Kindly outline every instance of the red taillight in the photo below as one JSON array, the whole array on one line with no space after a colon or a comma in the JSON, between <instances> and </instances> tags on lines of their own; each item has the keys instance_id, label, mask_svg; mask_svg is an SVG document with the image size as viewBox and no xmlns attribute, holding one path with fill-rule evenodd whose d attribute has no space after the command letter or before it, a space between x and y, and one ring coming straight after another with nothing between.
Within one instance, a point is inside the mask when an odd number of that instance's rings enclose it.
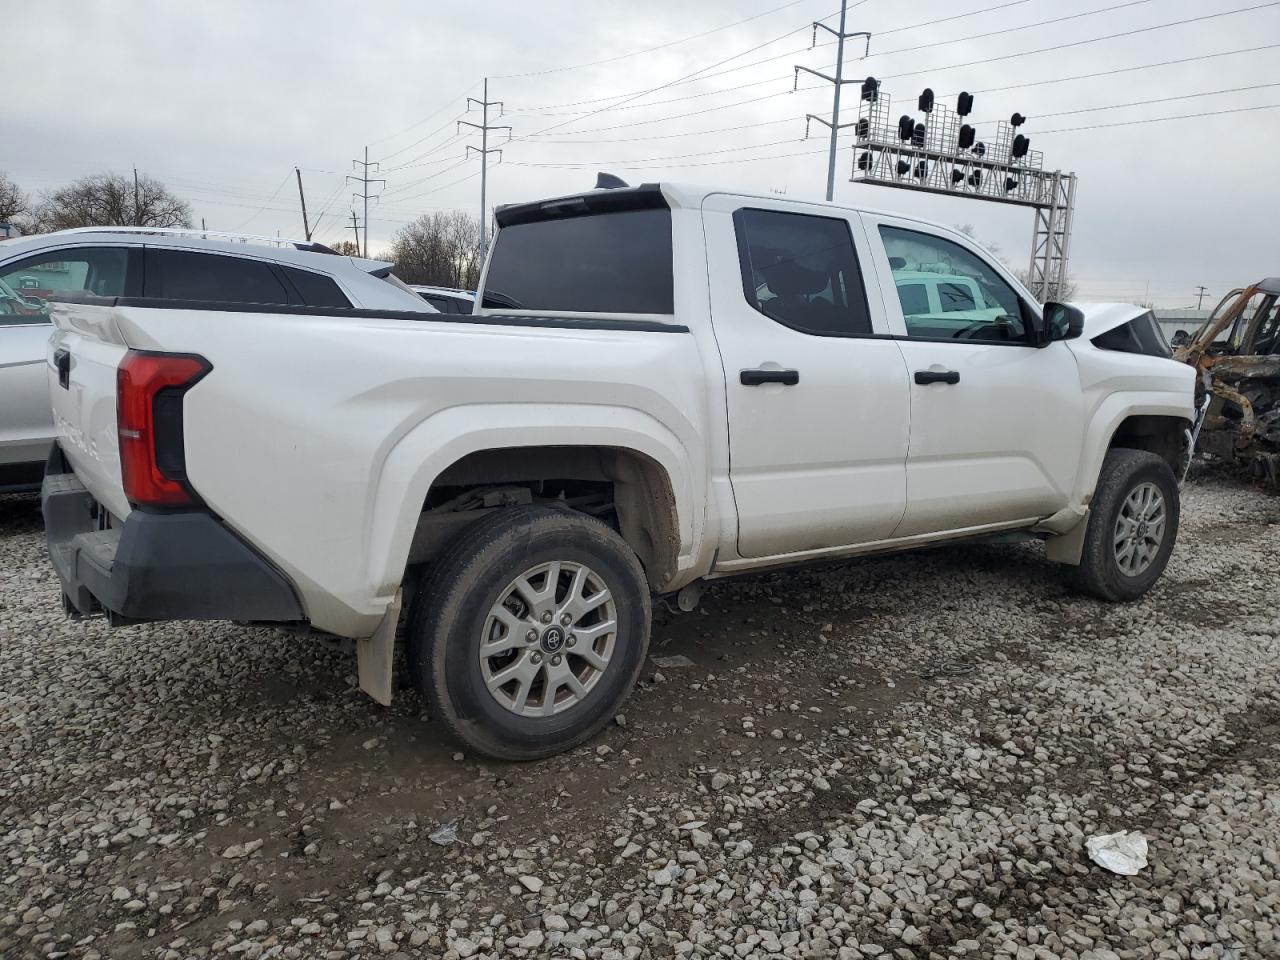
<instances>
[{"instance_id":1,"label":"red taillight","mask_svg":"<svg viewBox=\"0 0 1280 960\"><path fill-rule=\"evenodd\" d=\"M202 356L131 351L125 355L117 372L117 422L123 487L128 500L135 505L182 506L197 502L186 483L182 422L182 395L212 368Z\"/></svg>"}]
</instances>

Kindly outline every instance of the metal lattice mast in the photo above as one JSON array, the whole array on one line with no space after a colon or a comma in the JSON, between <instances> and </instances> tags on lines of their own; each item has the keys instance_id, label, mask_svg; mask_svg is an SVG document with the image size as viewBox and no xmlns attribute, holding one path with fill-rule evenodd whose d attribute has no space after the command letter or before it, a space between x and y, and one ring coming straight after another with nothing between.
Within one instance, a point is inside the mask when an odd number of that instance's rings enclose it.
<instances>
[{"instance_id":1,"label":"metal lattice mast","mask_svg":"<svg viewBox=\"0 0 1280 960\"><path fill-rule=\"evenodd\" d=\"M481 147L477 148L469 143L466 148L468 157L473 150L480 155L481 163L480 222L480 241L482 250L487 246L487 179L488 157L489 153L497 153L501 159L502 149L488 147L488 135L490 130L507 130L509 140L512 127L508 125L490 125L488 113L491 107L498 107L498 117L502 116L503 101L489 101L488 96L488 78L484 78L483 99L467 98L468 113L474 104L482 110L482 122L478 124L466 121L458 121L458 127L467 126L480 131L482 140Z\"/></svg>"},{"instance_id":2,"label":"metal lattice mast","mask_svg":"<svg viewBox=\"0 0 1280 960\"><path fill-rule=\"evenodd\" d=\"M815 121L830 127L830 142L826 198L827 202L833 199L839 129L852 124L840 124L839 119L842 86L849 81L843 78L845 40L852 37L866 37L865 57L869 51L870 32L862 31L846 33L847 0L842 0L839 29L835 30L820 22L813 22L813 37L810 50L816 46L817 30L823 29L837 37L837 63L834 77L803 66L795 66L795 87L798 87L798 76L801 71L812 74L833 84L834 88L832 116L830 121L813 114L806 114L806 139L809 134L810 122Z\"/></svg>"},{"instance_id":3,"label":"metal lattice mast","mask_svg":"<svg viewBox=\"0 0 1280 960\"><path fill-rule=\"evenodd\" d=\"M1043 302L1058 299L1066 289L1072 222L1074 209L1075 175L1055 172L1050 186L1051 196L1049 204L1035 207L1031 260L1028 272L1030 290Z\"/></svg>"},{"instance_id":4,"label":"metal lattice mast","mask_svg":"<svg viewBox=\"0 0 1280 960\"><path fill-rule=\"evenodd\" d=\"M370 183L377 183L385 185L386 179L369 178L370 167L374 167L376 173L379 166L378 162L370 162L368 158L368 146L364 150L364 160L353 160L353 166L360 166L362 171L360 176L348 175L346 180L350 181L354 180L362 185L361 193L353 194L353 199L363 199L363 220L364 238L362 255L368 257L368 205L370 197L369 188ZM357 245L359 245L359 237L357 233Z\"/></svg>"}]
</instances>

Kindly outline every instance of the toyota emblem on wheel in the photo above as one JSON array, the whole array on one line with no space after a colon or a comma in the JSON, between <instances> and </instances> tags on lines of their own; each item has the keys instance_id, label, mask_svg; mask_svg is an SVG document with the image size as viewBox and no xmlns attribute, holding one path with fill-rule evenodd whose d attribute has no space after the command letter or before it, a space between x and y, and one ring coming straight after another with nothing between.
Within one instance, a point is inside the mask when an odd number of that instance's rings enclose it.
<instances>
[{"instance_id":1,"label":"toyota emblem on wheel","mask_svg":"<svg viewBox=\"0 0 1280 960\"><path fill-rule=\"evenodd\" d=\"M565 635L562 629L558 626L550 626L543 634L541 638L541 645L544 651L549 654L553 654L559 652L565 643Z\"/></svg>"}]
</instances>

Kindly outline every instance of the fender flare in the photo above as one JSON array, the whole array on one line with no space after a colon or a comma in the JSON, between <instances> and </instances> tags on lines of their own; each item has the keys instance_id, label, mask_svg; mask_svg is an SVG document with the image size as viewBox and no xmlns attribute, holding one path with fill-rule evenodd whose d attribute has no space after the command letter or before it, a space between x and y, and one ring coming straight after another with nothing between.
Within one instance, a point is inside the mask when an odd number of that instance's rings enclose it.
<instances>
[{"instance_id":1,"label":"fender flare","mask_svg":"<svg viewBox=\"0 0 1280 960\"><path fill-rule=\"evenodd\" d=\"M674 499L679 540L677 566L681 571L692 565L705 528L705 510L695 508L695 491L706 487L705 467L672 430L650 415L635 409L592 404L509 404L495 403L450 407L422 421L401 436L382 461L367 521L366 554L370 559L370 585L377 596L390 601L403 580L414 529L432 483L447 467L469 454L491 449L543 446L597 446L632 451L647 456L667 472Z\"/></svg>"},{"instance_id":2,"label":"fender flare","mask_svg":"<svg viewBox=\"0 0 1280 960\"><path fill-rule=\"evenodd\" d=\"M1072 503L1087 506L1095 491L1103 460L1118 428L1128 417L1144 415L1174 417L1192 423L1194 415L1193 399L1188 395L1172 391L1150 392L1122 391L1110 394L1095 409L1087 427L1080 467L1072 494Z\"/></svg>"}]
</instances>

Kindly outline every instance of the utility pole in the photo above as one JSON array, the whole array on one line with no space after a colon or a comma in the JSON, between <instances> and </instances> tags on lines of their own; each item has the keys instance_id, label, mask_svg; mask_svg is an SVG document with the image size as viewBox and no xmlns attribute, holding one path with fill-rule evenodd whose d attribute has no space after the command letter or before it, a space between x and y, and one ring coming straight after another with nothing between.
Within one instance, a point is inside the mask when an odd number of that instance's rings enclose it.
<instances>
[{"instance_id":1,"label":"utility pole","mask_svg":"<svg viewBox=\"0 0 1280 960\"><path fill-rule=\"evenodd\" d=\"M812 114L806 115L806 138L808 137L810 121L816 121L830 127L829 165L825 200L831 201L833 197L836 163L838 132L842 127L853 124L839 124L840 103L842 86L852 81L843 78L845 40L854 37L866 37L865 57L869 52L870 33L865 31L846 32L847 0L842 0L839 30L834 30L820 22L814 22L813 39L811 49L815 48L818 28L825 30L837 37L837 59L835 77L803 66L795 66L795 87L798 87L798 76L802 70L834 84L834 92L832 116L830 121Z\"/></svg>"},{"instance_id":2,"label":"utility pole","mask_svg":"<svg viewBox=\"0 0 1280 960\"><path fill-rule=\"evenodd\" d=\"M303 218L305 239L310 243L312 235L308 220L303 189L300 172L300 168L295 167L301 206L302 218Z\"/></svg>"},{"instance_id":3,"label":"utility pole","mask_svg":"<svg viewBox=\"0 0 1280 960\"><path fill-rule=\"evenodd\" d=\"M362 255L368 257L368 217L369 187L370 183L377 183L385 185L386 179L370 179L368 175L370 166L377 168L380 164L368 161L368 147L366 146L364 152L364 161L354 160L352 165L362 167L362 176L347 175L347 181L353 180L362 184L362 192L358 194L353 194L353 198L363 199L364 211L364 242ZM357 234L357 245L359 245L359 238Z\"/></svg>"},{"instance_id":4,"label":"utility pole","mask_svg":"<svg viewBox=\"0 0 1280 960\"><path fill-rule=\"evenodd\" d=\"M355 236L355 245L358 253L360 249L360 238L359 227L354 209L352 209L351 214L352 226Z\"/></svg>"},{"instance_id":5,"label":"utility pole","mask_svg":"<svg viewBox=\"0 0 1280 960\"><path fill-rule=\"evenodd\" d=\"M1197 286L1198 293L1197 310L1199 311L1202 307L1203 299L1207 292L1207 288L1202 285Z\"/></svg>"},{"instance_id":6,"label":"utility pole","mask_svg":"<svg viewBox=\"0 0 1280 960\"><path fill-rule=\"evenodd\" d=\"M474 103L482 112L482 123L478 124L465 121L458 121L459 132L462 125L481 131L482 143L480 149L468 144L466 148L468 157L473 149L480 155L481 163L480 226L480 239L482 252L486 247L487 227L487 158L490 153L497 153L501 157L501 148L488 148L488 134L490 130L507 130L509 140L512 128L508 125L490 125L488 113L490 107L498 107L498 117L502 115L503 101L488 101L488 79L486 76L483 88L483 99L468 98L467 103L468 113Z\"/></svg>"},{"instance_id":7,"label":"utility pole","mask_svg":"<svg viewBox=\"0 0 1280 960\"><path fill-rule=\"evenodd\" d=\"M140 219L140 199L139 178L136 166L133 167L134 185L134 201L135 201L133 218L134 222L133 226L141 226Z\"/></svg>"}]
</instances>

